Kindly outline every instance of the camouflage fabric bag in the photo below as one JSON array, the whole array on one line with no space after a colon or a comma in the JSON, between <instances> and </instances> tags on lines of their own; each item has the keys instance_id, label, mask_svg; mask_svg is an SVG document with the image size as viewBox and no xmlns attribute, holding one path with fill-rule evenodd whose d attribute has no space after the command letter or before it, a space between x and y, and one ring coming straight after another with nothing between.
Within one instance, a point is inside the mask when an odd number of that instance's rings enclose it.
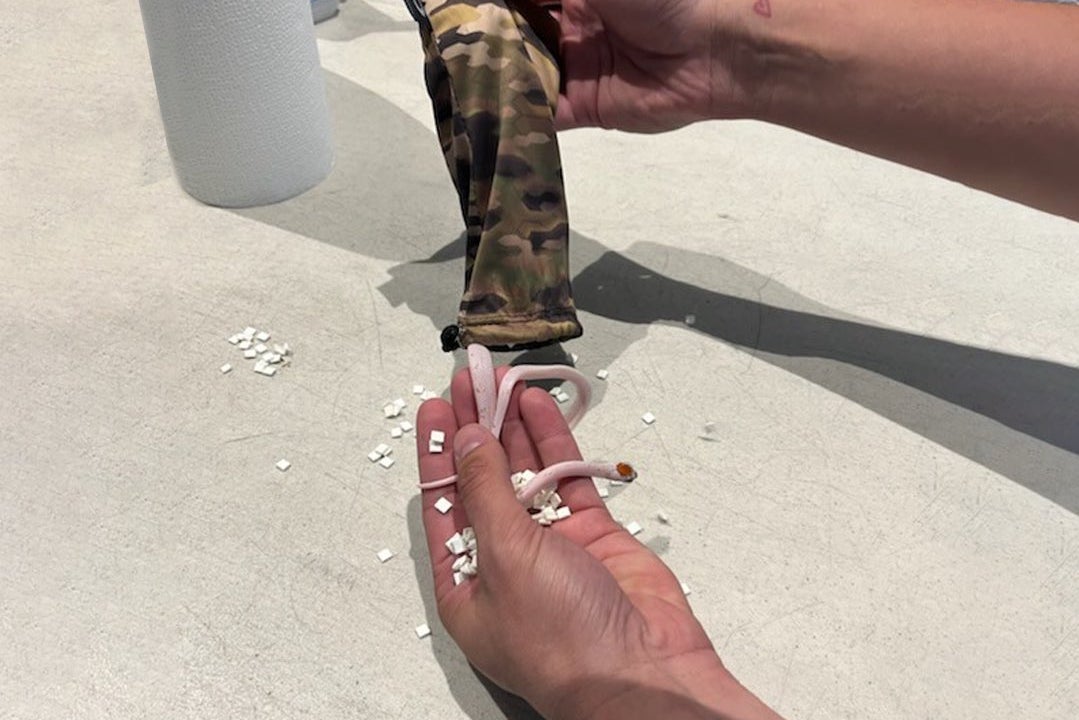
<instances>
[{"instance_id":1,"label":"camouflage fabric bag","mask_svg":"<svg viewBox=\"0 0 1079 720\"><path fill-rule=\"evenodd\" d=\"M560 83L557 22L544 11L517 0L425 0L406 0L419 23L425 54L425 77L444 157L460 199L467 234L465 286L456 324L443 331L443 348L449 350L476 342L494 349L519 349L581 336L571 293L568 263L568 223L560 158L553 122Z\"/></svg>"}]
</instances>

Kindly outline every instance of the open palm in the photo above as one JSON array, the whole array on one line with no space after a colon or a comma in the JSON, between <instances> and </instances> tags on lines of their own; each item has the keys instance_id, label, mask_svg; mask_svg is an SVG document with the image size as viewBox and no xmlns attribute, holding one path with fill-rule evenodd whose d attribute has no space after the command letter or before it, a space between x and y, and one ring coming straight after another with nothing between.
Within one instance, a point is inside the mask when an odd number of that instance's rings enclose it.
<instances>
[{"instance_id":1,"label":"open palm","mask_svg":"<svg viewBox=\"0 0 1079 720\"><path fill-rule=\"evenodd\" d=\"M492 680L556 716L558 706L572 701L579 709L582 697L595 691L597 680L635 682L652 677L660 662L706 660L719 664L711 644L692 612L671 570L611 517L590 478L565 481L558 491L574 514L546 529L534 522L516 500L508 479L509 473L581 458L576 443L552 398L540 389L516 390L501 436L501 445L477 424L470 378L463 370L452 383L452 405L440 399L423 404L417 420L421 479L426 482L458 472L462 476L455 488L424 491L423 511L440 619L472 663ZM443 544L446 539L469 524L476 529L479 576L454 586L451 554ZM448 448L460 431L464 442L486 436L487 442L456 465L450 453L429 454L426 440L433 429L444 430ZM433 505L443 495L456 504L445 516Z\"/></svg>"}]
</instances>

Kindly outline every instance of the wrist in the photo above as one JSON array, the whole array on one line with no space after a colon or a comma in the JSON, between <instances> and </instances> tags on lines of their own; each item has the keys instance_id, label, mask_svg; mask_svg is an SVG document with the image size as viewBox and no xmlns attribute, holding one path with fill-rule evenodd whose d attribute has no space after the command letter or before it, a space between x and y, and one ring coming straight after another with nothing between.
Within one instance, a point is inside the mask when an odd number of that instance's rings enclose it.
<instances>
[{"instance_id":1,"label":"wrist","mask_svg":"<svg viewBox=\"0 0 1079 720\"><path fill-rule=\"evenodd\" d=\"M837 65L822 48L814 47L808 34L800 31L802 7L786 5L779 7L776 0L768 0L769 16L758 14L759 0L704 0L710 4L712 14L710 52L712 91L708 113L711 119L745 118L784 124L783 118L791 112L794 105L810 101Z\"/></svg>"},{"instance_id":2,"label":"wrist","mask_svg":"<svg viewBox=\"0 0 1079 720\"><path fill-rule=\"evenodd\" d=\"M667 720L772 720L779 718L739 683L724 667L715 653L710 650L639 666L603 677L579 677L573 689L562 692L558 700L541 709L545 717L553 719L626 720L663 717Z\"/></svg>"}]
</instances>

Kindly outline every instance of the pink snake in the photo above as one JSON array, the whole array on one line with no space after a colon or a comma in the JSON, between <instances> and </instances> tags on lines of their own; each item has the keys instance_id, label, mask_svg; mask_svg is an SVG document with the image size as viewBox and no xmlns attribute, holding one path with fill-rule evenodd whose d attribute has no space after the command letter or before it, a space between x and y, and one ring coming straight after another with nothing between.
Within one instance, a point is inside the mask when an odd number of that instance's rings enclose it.
<instances>
[{"instance_id":1,"label":"pink snake","mask_svg":"<svg viewBox=\"0 0 1079 720\"><path fill-rule=\"evenodd\" d=\"M571 429L583 418L591 399L591 388L587 379L576 369L561 365L520 365L509 368L496 390L496 376L490 352L480 344L468 345L469 371L472 382L479 423L490 431L498 439L507 413L514 388L519 381L554 379L570 382L575 386L576 392L566 413L567 424ZM598 477L624 482L634 481L637 473L626 463L563 461L544 468L516 492L517 500L527 507L542 489L556 486L561 480L576 477ZM457 474L442 479L420 484L422 490L438 489L457 483Z\"/></svg>"}]
</instances>

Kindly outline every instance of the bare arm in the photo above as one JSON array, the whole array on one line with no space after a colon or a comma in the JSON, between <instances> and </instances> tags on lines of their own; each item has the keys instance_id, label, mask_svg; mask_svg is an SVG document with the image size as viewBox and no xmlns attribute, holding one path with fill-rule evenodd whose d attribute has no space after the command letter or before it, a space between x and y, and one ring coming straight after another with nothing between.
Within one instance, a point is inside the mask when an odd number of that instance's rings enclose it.
<instances>
[{"instance_id":1,"label":"bare arm","mask_svg":"<svg viewBox=\"0 0 1079 720\"><path fill-rule=\"evenodd\" d=\"M1038 208L1079 220L1079 7L1001 0L913 0L877 3L842 0L799 2L792 0L744 0L740 21L745 27L756 116L859 150L946 177Z\"/></svg>"},{"instance_id":2,"label":"bare arm","mask_svg":"<svg viewBox=\"0 0 1079 720\"><path fill-rule=\"evenodd\" d=\"M704 119L748 117L783 125L851 148L912 166L1079 221L1079 6L1007 0L562 0L561 26L566 90L558 108L560 128L590 125L653 133Z\"/></svg>"}]
</instances>

